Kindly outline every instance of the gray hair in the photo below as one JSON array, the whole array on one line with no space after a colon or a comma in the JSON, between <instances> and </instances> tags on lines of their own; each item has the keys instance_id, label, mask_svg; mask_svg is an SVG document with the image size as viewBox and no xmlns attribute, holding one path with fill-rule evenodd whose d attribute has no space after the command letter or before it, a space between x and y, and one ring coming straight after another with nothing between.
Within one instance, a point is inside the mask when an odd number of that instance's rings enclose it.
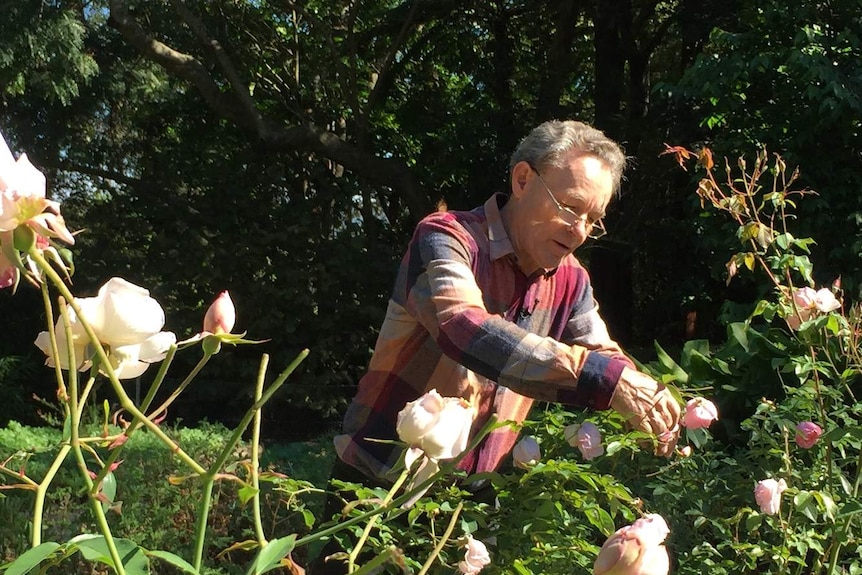
<instances>
[{"instance_id":1,"label":"gray hair","mask_svg":"<svg viewBox=\"0 0 862 575\"><path fill-rule=\"evenodd\" d=\"M614 193L618 192L626 164L626 157L620 145L608 137L603 132L584 123L572 120L563 121L553 120L542 123L536 127L521 141L511 156L509 166L510 172L520 161L526 161L535 168L545 166L564 167L560 158L572 149L594 156L602 161L612 173L614 180Z\"/></svg>"}]
</instances>

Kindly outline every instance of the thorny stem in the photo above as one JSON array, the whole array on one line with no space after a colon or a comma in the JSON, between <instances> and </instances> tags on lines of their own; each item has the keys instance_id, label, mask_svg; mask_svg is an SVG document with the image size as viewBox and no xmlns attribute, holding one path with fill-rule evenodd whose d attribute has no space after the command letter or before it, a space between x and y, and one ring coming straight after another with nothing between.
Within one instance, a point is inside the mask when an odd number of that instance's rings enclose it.
<instances>
[{"instance_id":1,"label":"thorny stem","mask_svg":"<svg viewBox=\"0 0 862 575\"><path fill-rule=\"evenodd\" d=\"M417 575L425 575L433 564L434 560L438 557L444 546L451 536L458 517L463 507L463 501L460 501L453 513L448 525L441 538L427 559L422 568Z\"/></svg>"},{"instance_id":2,"label":"thorny stem","mask_svg":"<svg viewBox=\"0 0 862 575\"><path fill-rule=\"evenodd\" d=\"M209 469L199 474L203 489L196 526L194 568L199 571L201 569L208 517L214 482L218 472L222 468L254 416L282 385L298 366L309 355L309 349L304 349L297 356L261 396L254 403L234 430L233 434ZM261 362L261 371L265 371L269 358L268 354L263 354Z\"/></svg>"},{"instance_id":3,"label":"thorny stem","mask_svg":"<svg viewBox=\"0 0 862 575\"><path fill-rule=\"evenodd\" d=\"M82 476L88 488L88 499L114 565L115 572L119 575L126 575L122 559L117 548L100 501L98 500L82 453L79 439L80 413L78 407L78 380L74 362L70 361L70 366L68 378L69 401L68 406L68 414L71 419L70 424L70 445ZM60 299L60 312L66 332L66 339L72 351L72 334L67 307L63 299ZM70 351L70 356L74 356L74 352ZM80 319L80 311L76 311ZM95 484L97 492L99 484Z\"/></svg>"},{"instance_id":4,"label":"thorny stem","mask_svg":"<svg viewBox=\"0 0 862 575\"><path fill-rule=\"evenodd\" d=\"M160 406L150 413L149 417L153 419L157 418L160 414L164 412L192 381L208 362L213 354L204 352L203 356L189 374L171 394ZM148 407L149 403L146 401L141 405L144 410Z\"/></svg>"},{"instance_id":5,"label":"thorny stem","mask_svg":"<svg viewBox=\"0 0 862 575\"><path fill-rule=\"evenodd\" d=\"M49 337L51 348L55 358L60 357L54 329L53 316L53 308L47 284L43 282L40 285L47 318L47 330ZM61 366L59 361L55 361L55 374L58 385L58 400L65 403L67 398L67 392Z\"/></svg>"},{"instance_id":6,"label":"thorny stem","mask_svg":"<svg viewBox=\"0 0 862 575\"><path fill-rule=\"evenodd\" d=\"M348 574L354 573L356 569L355 563L359 553L364 545L378 519L379 515L373 515L368 521L361 535L356 544L349 554L347 569ZM410 468L405 468L393 485L381 503L381 508L387 509L395 494L408 477L410 472Z\"/></svg>"},{"instance_id":7,"label":"thorny stem","mask_svg":"<svg viewBox=\"0 0 862 575\"><path fill-rule=\"evenodd\" d=\"M255 410L252 433L251 456L251 478L254 491L252 507L255 531L259 544L262 548L268 544L264 531L261 518L260 499L259 462L259 448L262 414L261 410ZM262 398L266 369L268 364L268 356L264 356L261 362L255 389L254 399L256 403Z\"/></svg>"},{"instance_id":8,"label":"thorny stem","mask_svg":"<svg viewBox=\"0 0 862 575\"><path fill-rule=\"evenodd\" d=\"M166 374L167 370L175 355L177 349L176 345L172 345L168 350L166 357L162 363L154 381L145 397L142 401L140 409L145 410L152 401ZM94 480L94 484L98 485L104 478L110 470L111 465L118 459L125 444L122 444L111 450L105 462ZM128 440L136 430L140 426L141 422L139 418L135 417L121 435L125 435ZM90 382L94 381L95 377L92 377Z\"/></svg>"},{"instance_id":9,"label":"thorny stem","mask_svg":"<svg viewBox=\"0 0 862 575\"><path fill-rule=\"evenodd\" d=\"M36 493L33 511L32 528L31 534L32 548L41 544L42 519L43 519L44 504L48 489L56 474L71 449L70 445L67 443L61 446L51 466L42 480L36 487Z\"/></svg>"}]
</instances>

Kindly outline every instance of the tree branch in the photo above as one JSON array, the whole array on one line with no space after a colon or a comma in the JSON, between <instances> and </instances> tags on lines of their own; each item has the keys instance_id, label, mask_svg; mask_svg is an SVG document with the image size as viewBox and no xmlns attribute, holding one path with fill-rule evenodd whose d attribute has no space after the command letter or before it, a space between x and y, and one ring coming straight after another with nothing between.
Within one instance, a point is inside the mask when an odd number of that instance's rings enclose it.
<instances>
[{"instance_id":1,"label":"tree branch","mask_svg":"<svg viewBox=\"0 0 862 575\"><path fill-rule=\"evenodd\" d=\"M146 57L160 65L173 75L194 85L213 111L251 134L271 148L302 150L318 154L339 164L372 182L398 191L404 199L414 221L430 212L433 206L410 169L399 158L380 158L311 123L289 126L264 118L259 112L250 96L238 99L236 88L232 93L225 93L200 61L190 55L180 52L153 38L130 14L124 0L110 0L110 24L118 30L126 40ZM230 61L225 61L231 70Z\"/></svg>"}]
</instances>

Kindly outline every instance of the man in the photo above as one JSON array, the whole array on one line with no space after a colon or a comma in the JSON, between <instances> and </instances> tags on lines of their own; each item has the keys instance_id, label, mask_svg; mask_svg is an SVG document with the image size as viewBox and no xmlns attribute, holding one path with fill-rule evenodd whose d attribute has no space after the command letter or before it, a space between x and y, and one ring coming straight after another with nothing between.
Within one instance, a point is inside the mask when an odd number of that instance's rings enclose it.
<instances>
[{"instance_id":1,"label":"man","mask_svg":"<svg viewBox=\"0 0 862 575\"><path fill-rule=\"evenodd\" d=\"M535 128L519 145L510 159L510 195L494 194L483 206L468 212L437 212L420 221L405 255L369 367L346 414L342 434L334 438L338 456L333 475L351 482L364 477L384 485L402 452L396 445L372 441L396 439L396 415L408 403L435 387L442 396L467 398L478 410L471 432L479 431L491 415L521 424L535 399L603 409L613 408L625 416L632 426L657 435L659 454L669 455L676 444L680 407L662 385L638 371L609 335L593 297L588 274L572 253L588 239L604 231L601 220L610 201L618 190L626 160L620 147L598 130L576 121L549 121ZM516 442L517 432L506 426L494 431L458 465L469 473L494 470L503 462Z\"/></svg>"}]
</instances>

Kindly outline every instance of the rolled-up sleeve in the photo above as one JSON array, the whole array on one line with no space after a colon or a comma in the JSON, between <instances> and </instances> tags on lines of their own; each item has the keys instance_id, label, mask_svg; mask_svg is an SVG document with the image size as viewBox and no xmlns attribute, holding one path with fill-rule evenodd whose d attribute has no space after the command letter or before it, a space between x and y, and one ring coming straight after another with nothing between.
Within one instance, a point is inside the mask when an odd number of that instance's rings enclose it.
<instances>
[{"instance_id":1,"label":"rolled-up sleeve","mask_svg":"<svg viewBox=\"0 0 862 575\"><path fill-rule=\"evenodd\" d=\"M571 336L571 344L530 332L498 314L491 313L486 309L483 292L476 277L483 260L477 257L478 248L469 232L453 221L440 218L423 221L417 229L402 272L408 272L399 281L404 308L429 331L444 354L471 370L520 394L535 399L588 406L597 409L607 409L622 370L629 364L619 348L611 341L597 312L588 310L571 317L567 328Z\"/></svg>"}]
</instances>

